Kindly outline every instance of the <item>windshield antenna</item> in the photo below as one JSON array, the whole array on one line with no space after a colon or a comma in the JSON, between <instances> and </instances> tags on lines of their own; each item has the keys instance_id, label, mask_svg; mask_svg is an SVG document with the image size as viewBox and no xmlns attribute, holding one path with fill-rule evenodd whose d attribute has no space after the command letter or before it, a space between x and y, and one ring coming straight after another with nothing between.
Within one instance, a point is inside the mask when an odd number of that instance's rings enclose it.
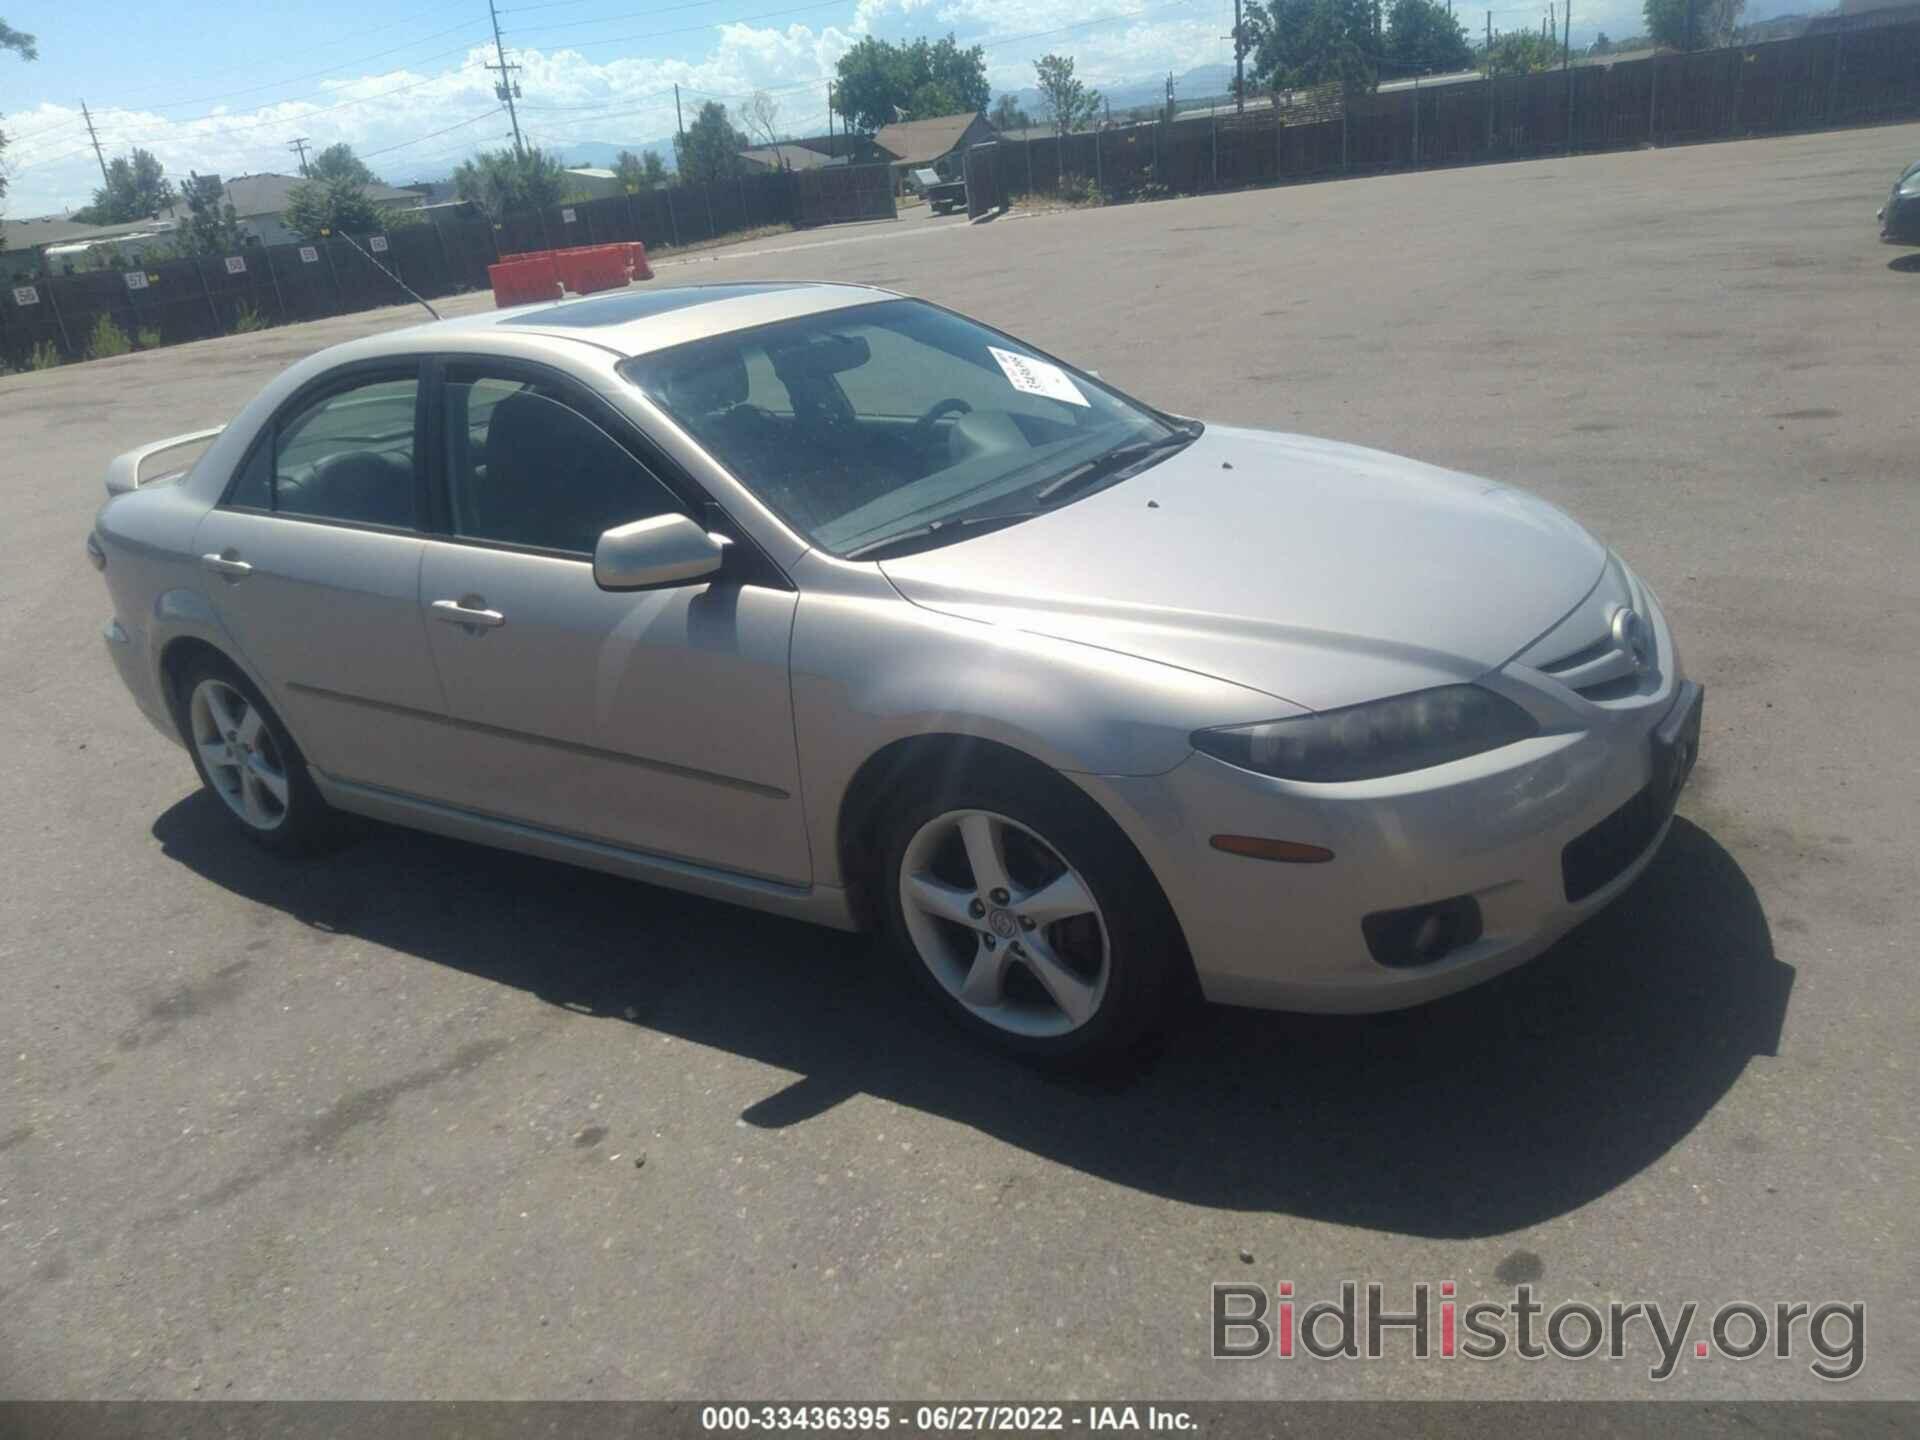
<instances>
[{"instance_id":1,"label":"windshield antenna","mask_svg":"<svg viewBox=\"0 0 1920 1440\"><path fill-rule=\"evenodd\" d=\"M348 234L341 232L338 237L343 239L415 301L423 306L436 321L442 318L430 303L402 281L398 275L377 260ZM330 233L327 229L322 229L321 234L323 239L328 237Z\"/></svg>"}]
</instances>

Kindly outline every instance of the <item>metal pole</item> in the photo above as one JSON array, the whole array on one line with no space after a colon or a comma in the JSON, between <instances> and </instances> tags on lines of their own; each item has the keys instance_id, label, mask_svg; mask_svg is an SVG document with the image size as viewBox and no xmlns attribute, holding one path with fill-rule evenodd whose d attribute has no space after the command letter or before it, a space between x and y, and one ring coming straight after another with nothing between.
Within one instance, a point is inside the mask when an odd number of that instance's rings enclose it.
<instances>
[{"instance_id":1,"label":"metal pole","mask_svg":"<svg viewBox=\"0 0 1920 1440\"><path fill-rule=\"evenodd\" d=\"M1413 79L1412 98L1413 111L1412 130L1412 163L1416 169L1420 163L1420 95L1417 75Z\"/></svg>"},{"instance_id":2,"label":"metal pole","mask_svg":"<svg viewBox=\"0 0 1920 1440\"><path fill-rule=\"evenodd\" d=\"M58 304L56 290L56 277L46 272L44 279L47 291L49 305L55 317L60 334L62 346L70 356L76 356L64 319Z\"/></svg>"},{"instance_id":3,"label":"metal pole","mask_svg":"<svg viewBox=\"0 0 1920 1440\"><path fill-rule=\"evenodd\" d=\"M288 316L283 294L278 277L272 250L262 246L262 256L266 265L276 298L276 302L282 318L282 325L288 322Z\"/></svg>"},{"instance_id":4,"label":"metal pole","mask_svg":"<svg viewBox=\"0 0 1920 1440\"><path fill-rule=\"evenodd\" d=\"M1242 41L1242 7L1241 0L1235 0L1234 40L1235 50L1235 92L1237 113L1244 113L1244 49Z\"/></svg>"},{"instance_id":5,"label":"metal pole","mask_svg":"<svg viewBox=\"0 0 1920 1440\"><path fill-rule=\"evenodd\" d=\"M1101 133L1097 128L1093 133L1096 165L1096 185L1104 198L1105 190L1104 186Z\"/></svg>"},{"instance_id":6,"label":"metal pole","mask_svg":"<svg viewBox=\"0 0 1920 1440\"><path fill-rule=\"evenodd\" d=\"M204 295L209 306L209 310L217 332L224 334L225 330L218 308L212 296L210 286L207 280L202 259L196 256L194 261L197 273L202 282Z\"/></svg>"},{"instance_id":7,"label":"metal pole","mask_svg":"<svg viewBox=\"0 0 1920 1440\"><path fill-rule=\"evenodd\" d=\"M673 192L675 187L667 187L665 192L669 211L670 227L673 238L673 245L677 248L681 244L677 221L677 215L673 200Z\"/></svg>"},{"instance_id":8,"label":"metal pole","mask_svg":"<svg viewBox=\"0 0 1920 1440\"><path fill-rule=\"evenodd\" d=\"M1659 65L1657 55L1649 58L1650 76L1650 87L1648 133L1648 144L1654 144L1656 135L1657 99Z\"/></svg>"},{"instance_id":9,"label":"metal pole","mask_svg":"<svg viewBox=\"0 0 1920 1440\"><path fill-rule=\"evenodd\" d=\"M341 305L344 298L336 264L331 249L331 241L323 240L319 247L326 260L330 277L333 282L336 298L336 312ZM496 245L496 260L498 258Z\"/></svg>"},{"instance_id":10,"label":"metal pole","mask_svg":"<svg viewBox=\"0 0 1920 1440\"><path fill-rule=\"evenodd\" d=\"M1219 189L1219 170L1217 112L1210 108L1210 132L1212 155L1212 188Z\"/></svg>"},{"instance_id":11,"label":"metal pole","mask_svg":"<svg viewBox=\"0 0 1920 1440\"><path fill-rule=\"evenodd\" d=\"M1493 54L1492 50L1493 36L1491 24L1491 10L1486 14L1486 45L1485 82L1487 93L1487 149L1490 158L1493 147L1494 129L1494 88L1492 66Z\"/></svg>"},{"instance_id":12,"label":"metal pole","mask_svg":"<svg viewBox=\"0 0 1920 1440\"><path fill-rule=\"evenodd\" d=\"M1574 84L1570 61L1571 57L1570 42L1571 0L1566 0L1563 17L1563 69L1566 75L1567 153L1571 155L1574 149Z\"/></svg>"}]
</instances>

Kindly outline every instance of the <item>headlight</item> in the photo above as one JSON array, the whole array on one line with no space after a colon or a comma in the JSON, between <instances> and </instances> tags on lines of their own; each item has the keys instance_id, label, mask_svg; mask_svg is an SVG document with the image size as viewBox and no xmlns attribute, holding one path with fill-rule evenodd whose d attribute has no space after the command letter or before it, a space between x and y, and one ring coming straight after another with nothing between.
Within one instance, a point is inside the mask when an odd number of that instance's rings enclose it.
<instances>
[{"instance_id":1,"label":"headlight","mask_svg":"<svg viewBox=\"0 0 1920 1440\"><path fill-rule=\"evenodd\" d=\"M1195 732L1190 739L1197 749L1240 767L1282 778L1323 783L1359 780L1414 771L1497 748L1539 733L1536 721L1516 704L1474 684L1446 686L1322 713L1263 723Z\"/></svg>"},{"instance_id":2,"label":"headlight","mask_svg":"<svg viewBox=\"0 0 1920 1440\"><path fill-rule=\"evenodd\" d=\"M1920 198L1920 176L1916 176L1905 181L1899 186L1896 193L1903 198Z\"/></svg>"}]
</instances>

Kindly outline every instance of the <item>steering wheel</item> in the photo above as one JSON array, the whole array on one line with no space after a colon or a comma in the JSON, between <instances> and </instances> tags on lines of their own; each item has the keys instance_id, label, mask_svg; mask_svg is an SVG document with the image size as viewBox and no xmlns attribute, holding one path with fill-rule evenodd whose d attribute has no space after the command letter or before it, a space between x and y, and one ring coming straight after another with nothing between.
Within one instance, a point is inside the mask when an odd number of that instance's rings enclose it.
<instances>
[{"instance_id":1,"label":"steering wheel","mask_svg":"<svg viewBox=\"0 0 1920 1440\"><path fill-rule=\"evenodd\" d=\"M972 412L973 407L966 400L954 397L948 397L935 402L914 423L909 438L916 451L925 452L930 446L933 428L938 421L949 413L963 414Z\"/></svg>"}]
</instances>

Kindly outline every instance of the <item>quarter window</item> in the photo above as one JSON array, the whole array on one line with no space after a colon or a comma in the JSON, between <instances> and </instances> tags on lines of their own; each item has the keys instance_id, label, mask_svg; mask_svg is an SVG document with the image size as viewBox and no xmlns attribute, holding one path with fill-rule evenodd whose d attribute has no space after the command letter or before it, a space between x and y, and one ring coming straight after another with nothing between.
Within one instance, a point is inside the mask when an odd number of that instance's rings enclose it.
<instances>
[{"instance_id":1,"label":"quarter window","mask_svg":"<svg viewBox=\"0 0 1920 1440\"><path fill-rule=\"evenodd\" d=\"M683 509L676 496L550 384L516 378L455 375L447 384L445 412L451 529L456 536L548 550L590 554L605 529Z\"/></svg>"}]
</instances>

